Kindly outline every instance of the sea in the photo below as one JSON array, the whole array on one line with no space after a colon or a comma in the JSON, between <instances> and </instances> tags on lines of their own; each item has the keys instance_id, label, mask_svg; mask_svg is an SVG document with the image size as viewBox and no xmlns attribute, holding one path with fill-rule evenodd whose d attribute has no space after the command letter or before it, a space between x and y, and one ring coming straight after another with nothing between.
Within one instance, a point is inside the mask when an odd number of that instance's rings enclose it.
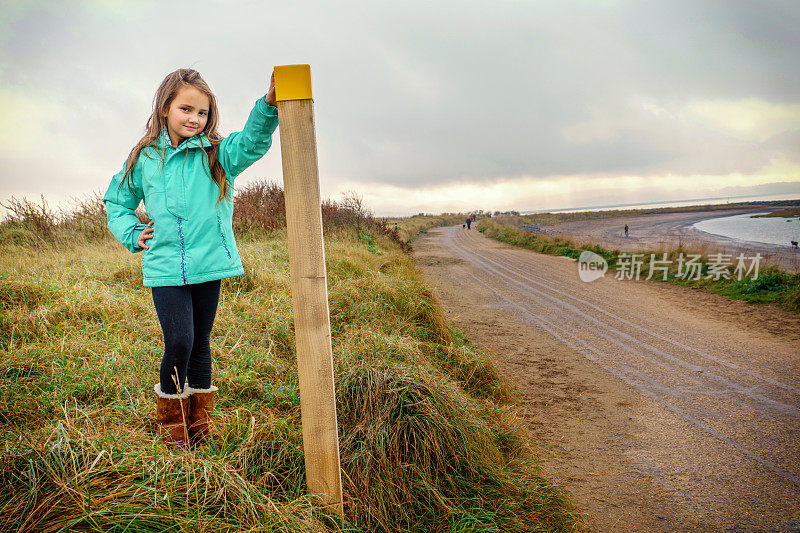
<instances>
[{"instance_id":1,"label":"sea","mask_svg":"<svg viewBox=\"0 0 800 533\"><path fill-rule=\"evenodd\" d=\"M787 246L791 246L791 241L800 241L800 219L796 218L769 217L765 218L751 218L755 215L764 213L748 213L746 214L722 217L709 219L698 222L693 225L696 229L709 233L739 240Z\"/></svg>"}]
</instances>

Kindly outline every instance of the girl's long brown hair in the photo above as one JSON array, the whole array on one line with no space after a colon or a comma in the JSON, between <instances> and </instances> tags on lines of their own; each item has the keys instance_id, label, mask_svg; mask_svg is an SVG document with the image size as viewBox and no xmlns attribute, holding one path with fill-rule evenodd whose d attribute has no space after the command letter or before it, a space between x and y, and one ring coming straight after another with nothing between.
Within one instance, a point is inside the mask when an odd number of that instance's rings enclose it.
<instances>
[{"instance_id":1,"label":"girl's long brown hair","mask_svg":"<svg viewBox=\"0 0 800 533\"><path fill-rule=\"evenodd\" d=\"M218 122L218 111L215 97L208 85L198 72L192 69L179 69L167 75L161 83L154 98L152 113L146 125L146 133L131 151L126 161L125 170L121 184L128 181L129 187L133 188L132 172L142 150L152 142L157 139L166 123L166 113L181 87L192 86L206 95L209 100L209 108L207 122L201 134L205 133L212 146L205 149L211 177L219 186L220 192L217 203L224 198L228 198L229 194L225 172L218 160L219 143L222 139L216 130ZM165 147L160 153L162 164L165 160Z\"/></svg>"}]
</instances>

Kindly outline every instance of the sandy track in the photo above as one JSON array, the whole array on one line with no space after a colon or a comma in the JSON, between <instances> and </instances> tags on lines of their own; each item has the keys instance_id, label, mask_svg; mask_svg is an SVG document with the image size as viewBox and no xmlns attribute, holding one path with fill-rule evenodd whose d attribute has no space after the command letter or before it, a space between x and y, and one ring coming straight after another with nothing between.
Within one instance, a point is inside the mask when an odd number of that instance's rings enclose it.
<instances>
[{"instance_id":1,"label":"sandy track","mask_svg":"<svg viewBox=\"0 0 800 533\"><path fill-rule=\"evenodd\" d=\"M701 211L678 213L671 213L589 220L561 223L547 228L551 233L573 239L580 243L587 242L597 243L608 248L626 251L649 250L667 250L675 248L682 243L687 249L711 253L719 252L736 255L740 253L750 256L760 252L766 263L776 264L791 272L800 272L800 252L788 246L781 246L741 241L703 232L691 227L695 223L707 219L749 213L764 212L769 210L748 208L719 211ZM629 237L624 237L624 227L627 223L630 228Z\"/></svg>"},{"instance_id":2,"label":"sandy track","mask_svg":"<svg viewBox=\"0 0 800 533\"><path fill-rule=\"evenodd\" d=\"M772 307L756 307L687 288L653 282L618 281L610 277L589 284L579 281L576 262L565 258L538 254L491 240L476 231L452 227L433 229L415 244L415 256L452 318L474 342L495 356L499 369L519 390L522 411L551 475L566 485L596 531L787 531L800 530L800 318Z\"/></svg>"}]
</instances>

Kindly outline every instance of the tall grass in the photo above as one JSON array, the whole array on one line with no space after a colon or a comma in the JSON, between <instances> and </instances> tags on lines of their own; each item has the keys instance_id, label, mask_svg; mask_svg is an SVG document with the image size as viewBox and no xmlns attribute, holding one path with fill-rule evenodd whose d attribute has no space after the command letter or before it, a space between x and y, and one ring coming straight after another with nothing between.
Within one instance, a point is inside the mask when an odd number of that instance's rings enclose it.
<instances>
[{"instance_id":1,"label":"tall grass","mask_svg":"<svg viewBox=\"0 0 800 533\"><path fill-rule=\"evenodd\" d=\"M510 225L500 223L487 219L479 219L478 230L487 236L506 243L526 248L540 253L565 256L577 259L584 249L588 249L602 256L613 265L615 257L619 254L618 250L607 250L597 245L586 243L580 245L567 238L557 237L526 231Z\"/></svg>"},{"instance_id":2,"label":"tall grass","mask_svg":"<svg viewBox=\"0 0 800 533\"><path fill-rule=\"evenodd\" d=\"M25 198L19 199L12 197L5 203L0 203L7 211L6 219L0 223L0 242L38 248L53 245L70 245L101 240L114 239L106 228L106 214L101 193L96 192L82 199L73 199L71 208L65 209L54 209L49 207L45 198L41 196L41 205ZM149 221L141 206L136 213L142 222Z\"/></svg>"},{"instance_id":3,"label":"tall grass","mask_svg":"<svg viewBox=\"0 0 800 533\"><path fill-rule=\"evenodd\" d=\"M140 256L128 253L108 235L94 236L88 220L71 246L61 240L69 218L44 221L42 230L18 208L18 219L0 225L0 235L26 231L35 238L12 240L0 253L0 478L6 490L0 495L0 531L415 531L419 532L568 531L583 529L583 521L563 491L541 476L535 453L514 413L514 394L486 357L446 321L436 300L393 232L379 231L368 213L354 205L333 207L324 233L346 514L340 519L306 491L286 235L280 220L282 190L263 184L243 191L237 236L246 274L224 280L212 337L213 383L219 387L213 418L221 439L211 447L173 453L157 440L153 387L164 348L150 290L142 286Z\"/></svg>"},{"instance_id":4,"label":"tall grass","mask_svg":"<svg viewBox=\"0 0 800 533\"><path fill-rule=\"evenodd\" d=\"M551 513L552 508L562 508L563 502L556 492L542 490L548 485L525 456L526 445L509 426L492 426L481 412L470 407L468 399L461 390L449 383L438 379L425 382L415 378L412 371L362 367L343 378L338 386L342 399L339 406L340 416L351 430L343 438L342 447L350 477L350 496L368 511L372 529L391 531L540 531L564 530L572 522L568 512ZM510 475L508 464L528 465Z\"/></svg>"},{"instance_id":5,"label":"tall grass","mask_svg":"<svg viewBox=\"0 0 800 533\"><path fill-rule=\"evenodd\" d=\"M106 213L101 192L95 192L84 199L72 199L72 205L65 209L51 209L42 195L41 205L26 198L19 199L12 197L5 203L0 203L7 211L6 219L0 223L0 241L41 248L47 246L72 246L78 243L102 241L115 242L113 237L106 229ZM286 227L286 213L283 189L276 183L264 180L258 180L237 189L234 199L233 227L236 235L245 238L258 239ZM394 229L378 218L366 207L358 194L352 191L347 193L338 201L331 199L323 200L321 207L323 225L326 229L386 236L404 248L407 244ZM150 221L142 202L135 212L143 224Z\"/></svg>"}]
</instances>

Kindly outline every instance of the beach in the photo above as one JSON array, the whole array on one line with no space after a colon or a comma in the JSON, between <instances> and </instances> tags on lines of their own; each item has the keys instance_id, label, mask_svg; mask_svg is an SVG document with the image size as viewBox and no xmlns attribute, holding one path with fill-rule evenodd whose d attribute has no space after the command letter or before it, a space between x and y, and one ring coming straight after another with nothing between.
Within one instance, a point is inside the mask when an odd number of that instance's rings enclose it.
<instances>
[{"instance_id":1,"label":"beach","mask_svg":"<svg viewBox=\"0 0 800 533\"><path fill-rule=\"evenodd\" d=\"M764 207L739 209L655 214L567 222L545 227L548 234L571 239L580 244L588 243L599 244L605 248L626 251L668 251L682 246L689 252L708 254L720 253L736 255L754 256L758 252L762 257L761 266L774 265L793 273L800 272L800 251L791 247L738 240L697 230L692 224L708 219L750 213L764 213ZM629 237L625 236L623 227L629 225Z\"/></svg>"},{"instance_id":2,"label":"beach","mask_svg":"<svg viewBox=\"0 0 800 533\"><path fill-rule=\"evenodd\" d=\"M541 457L545 473L568 489L593 531L645 532L708 531L795 531L800 525L800 444L796 436L800 425L800 359L800 321L797 314L774 306L758 306L675 284L617 279L610 274L589 284L580 280L576 261L566 257L541 254L493 240L476 231L453 226L433 229L415 243L414 256L451 319L481 349L494 356L494 363L519 394L519 410ZM657 244L665 232L679 230L705 216L699 212L627 220L634 232L646 228L649 236L642 246ZM608 235L611 242L623 242L613 221L587 221L569 225L592 224L592 237Z\"/></svg>"}]
</instances>

